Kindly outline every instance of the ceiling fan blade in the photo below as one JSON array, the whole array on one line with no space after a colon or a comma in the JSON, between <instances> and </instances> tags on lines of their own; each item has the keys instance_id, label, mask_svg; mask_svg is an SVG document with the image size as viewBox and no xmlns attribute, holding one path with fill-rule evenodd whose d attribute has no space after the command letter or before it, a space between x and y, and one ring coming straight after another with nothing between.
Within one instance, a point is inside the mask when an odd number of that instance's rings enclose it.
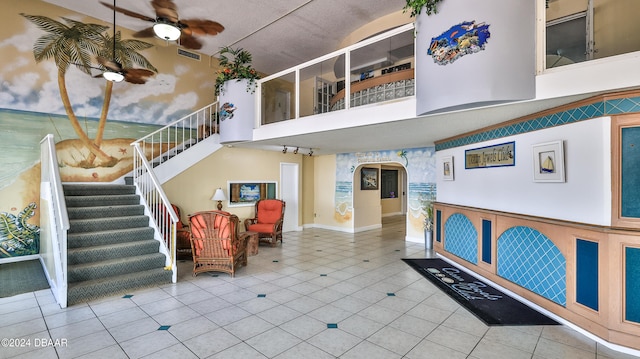
<instances>
[{"instance_id":1,"label":"ceiling fan blade","mask_svg":"<svg viewBox=\"0 0 640 359\"><path fill-rule=\"evenodd\" d=\"M193 36L187 33L183 30L182 34L178 40L179 41L179 45L188 49L198 50L202 48L202 43L197 39Z\"/></svg>"},{"instance_id":2,"label":"ceiling fan blade","mask_svg":"<svg viewBox=\"0 0 640 359\"><path fill-rule=\"evenodd\" d=\"M112 60L99 56L97 59L98 63L99 63L104 67L109 70L115 72L121 72L122 68L120 64L113 60Z\"/></svg>"},{"instance_id":3,"label":"ceiling fan blade","mask_svg":"<svg viewBox=\"0 0 640 359\"><path fill-rule=\"evenodd\" d=\"M209 20L197 19L190 19L186 20L181 20L180 23L184 25L183 32L192 35L216 35L224 30L224 26L217 22Z\"/></svg>"},{"instance_id":4,"label":"ceiling fan blade","mask_svg":"<svg viewBox=\"0 0 640 359\"><path fill-rule=\"evenodd\" d=\"M141 14L122 8L103 2L99 2L109 8L115 11L119 12L128 16L140 19L147 21L154 22L157 20L155 19L145 15Z\"/></svg>"},{"instance_id":5,"label":"ceiling fan blade","mask_svg":"<svg viewBox=\"0 0 640 359\"><path fill-rule=\"evenodd\" d=\"M125 78L124 80L130 83L137 84L145 84L149 77L155 76L154 72L146 69L127 69L123 70Z\"/></svg>"},{"instance_id":6,"label":"ceiling fan blade","mask_svg":"<svg viewBox=\"0 0 640 359\"><path fill-rule=\"evenodd\" d=\"M147 38L154 37L156 36L154 30L153 32L153 27L149 27L149 28L133 33L132 36L138 38Z\"/></svg>"},{"instance_id":7,"label":"ceiling fan blade","mask_svg":"<svg viewBox=\"0 0 640 359\"><path fill-rule=\"evenodd\" d=\"M151 3L155 11L158 18L163 18L171 22L177 23L179 18L177 10L177 6L170 0L152 0Z\"/></svg>"}]
</instances>

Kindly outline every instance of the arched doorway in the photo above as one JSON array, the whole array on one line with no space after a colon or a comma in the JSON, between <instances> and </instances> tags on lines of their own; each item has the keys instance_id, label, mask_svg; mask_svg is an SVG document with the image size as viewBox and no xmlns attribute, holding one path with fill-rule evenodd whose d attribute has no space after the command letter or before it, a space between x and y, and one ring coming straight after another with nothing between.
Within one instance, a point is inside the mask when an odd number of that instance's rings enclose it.
<instances>
[{"instance_id":1,"label":"arched doorway","mask_svg":"<svg viewBox=\"0 0 640 359\"><path fill-rule=\"evenodd\" d=\"M398 221L406 221L407 206L408 180L407 171L402 164L394 162L386 163L372 163L359 165L354 172L353 203L354 231L359 232L383 227L387 222L397 226Z\"/></svg>"}]
</instances>

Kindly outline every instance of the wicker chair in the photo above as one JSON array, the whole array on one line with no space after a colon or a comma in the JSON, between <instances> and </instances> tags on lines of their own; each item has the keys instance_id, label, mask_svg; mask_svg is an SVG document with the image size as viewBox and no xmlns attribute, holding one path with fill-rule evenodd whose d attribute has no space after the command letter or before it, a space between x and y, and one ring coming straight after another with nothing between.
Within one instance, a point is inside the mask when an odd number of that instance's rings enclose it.
<instances>
[{"instance_id":1,"label":"wicker chair","mask_svg":"<svg viewBox=\"0 0 640 359\"><path fill-rule=\"evenodd\" d=\"M285 207L285 202L278 199L265 199L263 200L258 200L255 205L255 218L246 219L244 223L246 231L258 232L261 241L264 240L274 247L279 239L282 244L282 230Z\"/></svg>"},{"instance_id":2,"label":"wicker chair","mask_svg":"<svg viewBox=\"0 0 640 359\"><path fill-rule=\"evenodd\" d=\"M211 271L224 272L228 273L233 277L238 266L243 265L247 266L246 244L244 238L239 238L238 231L239 220L237 216L224 211L201 211L193 214L189 216L190 227L191 231L191 243L193 259L193 275L203 272Z\"/></svg>"}]
</instances>

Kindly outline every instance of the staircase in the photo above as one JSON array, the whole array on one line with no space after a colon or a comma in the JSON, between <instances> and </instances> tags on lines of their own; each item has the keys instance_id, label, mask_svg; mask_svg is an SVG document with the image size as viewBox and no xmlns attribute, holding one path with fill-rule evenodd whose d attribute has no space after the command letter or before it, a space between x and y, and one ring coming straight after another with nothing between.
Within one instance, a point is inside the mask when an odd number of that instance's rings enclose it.
<instances>
[{"instance_id":1,"label":"staircase","mask_svg":"<svg viewBox=\"0 0 640 359\"><path fill-rule=\"evenodd\" d=\"M70 226L68 233L68 294L67 301L70 305L109 295L122 294L134 289L166 283L171 283L172 272L164 269L166 261L165 255L159 252L160 242L154 239L154 229L149 226L149 217L144 214L144 206L140 204L140 198L135 192L135 186L123 184L65 184L63 187Z\"/></svg>"}]
</instances>

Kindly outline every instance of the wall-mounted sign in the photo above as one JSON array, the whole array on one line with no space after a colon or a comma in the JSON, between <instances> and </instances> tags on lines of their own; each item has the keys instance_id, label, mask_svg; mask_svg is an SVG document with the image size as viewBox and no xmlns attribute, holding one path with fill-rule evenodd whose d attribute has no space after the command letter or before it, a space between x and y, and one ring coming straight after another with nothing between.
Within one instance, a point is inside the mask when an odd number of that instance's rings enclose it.
<instances>
[{"instance_id":1,"label":"wall-mounted sign","mask_svg":"<svg viewBox=\"0 0 640 359\"><path fill-rule=\"evenodd\" d=\"M465 169L510 166L515 166L515 142L502 143L504 144L487 146L475 149L465 150Z\"/></svg>"}]
</instances>

